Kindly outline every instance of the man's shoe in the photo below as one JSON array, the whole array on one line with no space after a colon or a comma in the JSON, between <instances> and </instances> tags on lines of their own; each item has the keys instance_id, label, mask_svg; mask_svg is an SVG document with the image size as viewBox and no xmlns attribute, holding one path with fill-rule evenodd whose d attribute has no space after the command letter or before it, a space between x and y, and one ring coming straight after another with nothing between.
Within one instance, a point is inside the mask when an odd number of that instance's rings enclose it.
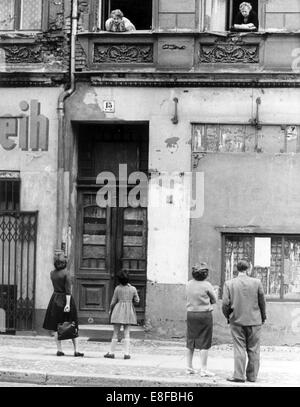
<instances>
[{"instance_id":1,"label":"man's shoe","mask_svg":"<svg viewBox=\"0 0 300 407\"><path fill-rule=\"evenodd\" d=\"M60 351L57 351L56 355L59 356L64 356L65 355L64 352Z\"/></svg>"},{"instance_id":2,"label":"man's shoe","mask_svg":"<svg viewBox=\"0 0 300 407\"><path fill-rule=\"evenodd\" d=\"M78 352L74 352L74 356L77 357L83 357L84 355L84 353Z\"/></svg>"},{"instance_id":3,"label":"man's shoe","mask_svg":"<svg viewBox=\"0 0 300 407\"><path fill-rule=\"evenodd\" d=\"M207 370L205 370L201 369L200 372L200 376L203 377L214 377L215 375L215 374Z\"/></svg>"},{"instance_id":4,"label":"man's shoe","mask_svg":"<svg viewBox=\"0 0 300 407\"><path fill-rule=\"evenodd\" d=\"M254 382L252 383L256 382L256 379L251 379L247 378L246 380L249 382Z\"/></svg>"},{"instance_id":5,"label":"man's shoe","mask_svg":"<svg viewBox=\"0 0 300 407\"><path fill-rule=\"evenodd\" d=\"M127 354L125 354L124 357L125 360L131 359L131 356Z\"/></svg>"},{"instance_id":6,"label":"man's shoe","mask_svg":"<svg viewBox=\"0 0 300 407\"><path fill-rule=\"evenodd\" d=\"M115 355L111 353L108 352L108 353L104 355L104 358L109 358L114 359L115 357Z\"/></svg>"},{"instance_id":7,"label":"man's shoe","mask_svg":"<svg viewBox=\"0 0 300 407\"><path fill-rule=\"evenodd\" d=\"M230 382L244 383L245 381L245 380L232 377L225 379Z\"/></svg>"}]
</instances>

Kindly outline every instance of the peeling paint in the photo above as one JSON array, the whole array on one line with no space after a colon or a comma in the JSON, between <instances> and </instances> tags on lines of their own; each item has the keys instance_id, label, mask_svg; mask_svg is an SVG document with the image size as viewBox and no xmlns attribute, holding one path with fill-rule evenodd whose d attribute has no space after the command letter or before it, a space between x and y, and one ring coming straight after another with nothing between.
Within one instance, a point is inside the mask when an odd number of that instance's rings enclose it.
<instances>
[{"instance_id":1,"label":"peeling paint","mask_svg":"<svg viewBox=\"0 0 300 407\"><path fill-rule=\"evenodd\" d=\"M172 154L177 151L179 147L178 142L179 138L177 137L173 137L165 139L166 147Z\"/></svg>"}]
</instances>

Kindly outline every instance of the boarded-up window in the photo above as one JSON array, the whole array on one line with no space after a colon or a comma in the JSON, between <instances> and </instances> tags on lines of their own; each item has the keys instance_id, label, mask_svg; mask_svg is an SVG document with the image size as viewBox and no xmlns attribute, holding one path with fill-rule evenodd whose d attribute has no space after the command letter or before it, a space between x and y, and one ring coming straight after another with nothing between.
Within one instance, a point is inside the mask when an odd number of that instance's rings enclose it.
<instances>
[{"instance_id":1,"label":"boarded-up window","mask_svg":"<svg viewBox=\"0 0 300 407\"><path fill-rule=\"evenodd\" d=\"M264 125L259 129L247 124L193 124L193 152L232 153L269 153L273 154L282 153L300 153L300 130L299 126L292 125L288 126L270 125Z\"/></svg>"},{"instance_id":2,"label":"boarded-up window","mask_svg":"<svg viewBox=\"0 0 300 407\"><path fill-rule=\"evenodd\" d=\"M300 300L300 236L287 236L272 235L268 236L240 235L235 234L233 235L225 235L224 259L223 260L224 267L223 276L225 281L234 277L238 274L236 266L239 260L246 259L250 264L250 269L249 274L253 277L259 278L262 282L266 296L271 299Z\"/></svg>"}]
</instances>

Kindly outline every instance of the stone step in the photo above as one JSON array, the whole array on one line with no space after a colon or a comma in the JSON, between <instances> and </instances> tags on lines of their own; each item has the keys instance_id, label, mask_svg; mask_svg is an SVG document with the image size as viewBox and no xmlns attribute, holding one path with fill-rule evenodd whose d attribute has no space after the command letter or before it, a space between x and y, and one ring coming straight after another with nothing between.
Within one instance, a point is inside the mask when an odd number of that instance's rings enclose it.
<instances>
[{"instance_id":1,"label":"stone step","mask_svg":"<svg viewBox=\"0 0 300 407\"><path fill-rule=\"evenodd\" d=\"M113 331L113 325L103 325L89 324L87 325L79 325L80 336L84 337L88 337L90 341L100 341L109 342L111 339ZM145 335L144 328L139 326L131 326L130 333L131 338L136 339L145 339ZM123 332L123 328L121 328L121 332L119 340L123 338L124 336Z\"/></svg>"}]
</instances>

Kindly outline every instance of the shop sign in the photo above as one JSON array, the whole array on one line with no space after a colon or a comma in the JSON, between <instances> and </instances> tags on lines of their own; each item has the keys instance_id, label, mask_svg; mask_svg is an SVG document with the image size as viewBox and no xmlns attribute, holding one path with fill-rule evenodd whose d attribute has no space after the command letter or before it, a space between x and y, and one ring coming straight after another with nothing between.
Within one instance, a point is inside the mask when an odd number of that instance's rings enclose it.
<instances>
[{"instance_id":1,"label":"shop sign","mask_svg":"<svg viewBox=\"0 0 300 407\"><path fill-rule=\"evenodd\" d=\"M19 104L20 112L15 115L7 114L0 116L0 146L5 150L9 151L18 147L23 151L48 151L49 131L49 118L41 114L41 103L37 100L31 100L30 103L22 100Z\"/></svg>"}]
</instances>

